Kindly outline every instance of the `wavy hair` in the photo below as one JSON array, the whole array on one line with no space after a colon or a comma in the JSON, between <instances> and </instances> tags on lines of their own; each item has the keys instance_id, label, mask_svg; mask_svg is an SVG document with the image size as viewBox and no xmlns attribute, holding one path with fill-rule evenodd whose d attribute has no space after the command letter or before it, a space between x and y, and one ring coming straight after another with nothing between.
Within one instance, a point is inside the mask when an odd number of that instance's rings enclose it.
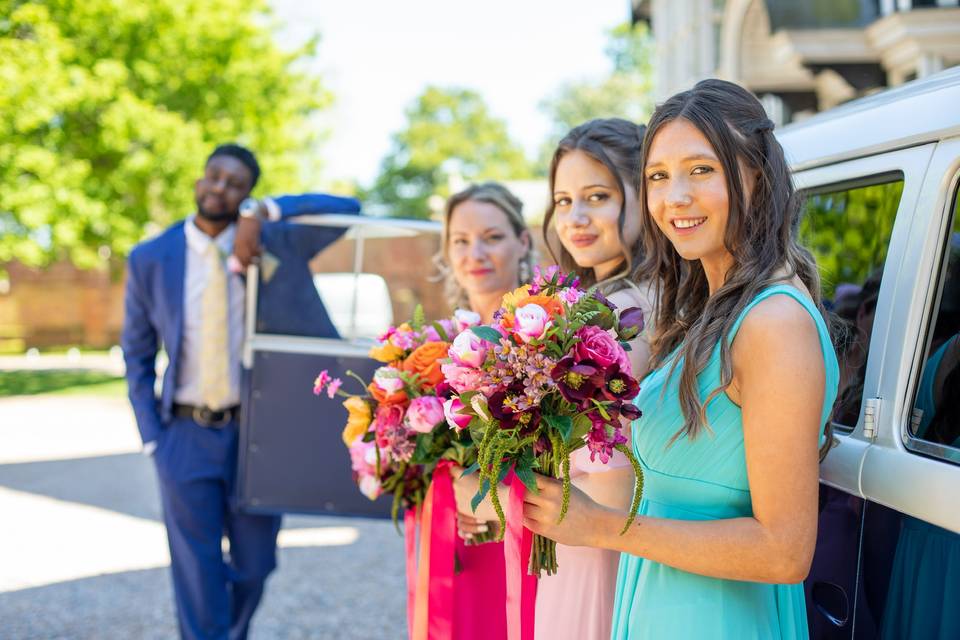
<instances>
[{"instance_id":1,"label":"wavy hair","mask_svg":"<svg viewBox=\"0 0 960 640\"><path fill-rule=\"evenodd\" d=\"M801 209L782 148L773 133L774 126L755 97L742 87L722 80L710 79L697 83L693 89L676 94L656 109L649 123L644 142L638 195L642 212L642 232L646 257L643 270L655 277L658 302L652 348L652 363L660 367L676 349L680 350L670 366L675 369L682 358L679 385L679 400L685 423L670 442L682 436L694 438L705 428L709 429L705 406L730 385L733 375L730 353L730 331L737 318L763 288L796 276L805 284L822 315L827 316L821 303L819 275L814 257L796 241ZM723 243L734 259L724 283L711 296L701 261L685 261L655 224L649 212L644 175L651 142L663 126L679 118L688 121L705 136L716 153L725 174L730 209ZM718 342L721 362L720 385L701 402L696 377L704 370ZM758 176L752 193L746 194L740 168L741 164ZM828 449L831 441L829 421L826 440ZM788 274L776 275L784 266Z\"/></svg>"},{"instance_id":2,"label":"wavy hair","mask_svg":"<svg viewBox=\"0 0 960 640\"><path fill-rule=\"evenodd\" d=\"M599 285L608 293L630 286L631 282L640 281L643 242L641 236L628 247L622 235L626 218L626 184L634 186L640 167L641 151L645 127L620 118L591 120L572 129L559 143L554 153L549 170L550 201L545 214L543 225L544 242L553 260L559 264L564 271L576 273L585 286ZM572 151L581 151L605 166L615 181L621 197L621 206L618 221L619 239L624 252L624 258L619 268L601 282L597 282L592 268L579 267L568 251L559 243L559 250L555 252L551 237L551 221L555 211L553 196L557 169L562 158Z\"/></svg>"},{"instance_id":3,"label":"wavy hair","mask_svg":"<svg viewBox=\"0 0 960 640\"><path fill-rule=\"evenodd\" d=\"M449 262L449 226L452 214L456 207L467 201L481 202L494 205L504 213L516 237L520 238L524 232L529 232L523 216L523 204L521 200L500 183L489 181L484 183L474 184L451 196L446 202L443 221L441 250L432 259L439 272L438 280L443 280L447 302L453 308L469 308L469 302L466 293L457 281ZM519 275L521 280L532 278L532 269L536 262L536 254L531 243L530 248L520 261Z\"/></svg>"}]
</instances>

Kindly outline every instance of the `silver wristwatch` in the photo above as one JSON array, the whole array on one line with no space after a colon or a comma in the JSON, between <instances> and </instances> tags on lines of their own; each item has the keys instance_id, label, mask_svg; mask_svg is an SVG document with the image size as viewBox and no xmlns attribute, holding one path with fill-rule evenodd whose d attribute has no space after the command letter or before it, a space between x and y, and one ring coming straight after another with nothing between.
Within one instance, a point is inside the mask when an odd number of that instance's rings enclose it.
<instances>
[{"instance_id":1,"label":"silver wristwatch","mask_svg":"<svg viewBox=\"0 0 960 640\"><path fill-rule=\"evenodd\" d=\"M241 202L239 206L239 216L246 218L251 218L262 219L261 213L261 204L256 198L248 197Z\"/></svg>"}]
</instances>

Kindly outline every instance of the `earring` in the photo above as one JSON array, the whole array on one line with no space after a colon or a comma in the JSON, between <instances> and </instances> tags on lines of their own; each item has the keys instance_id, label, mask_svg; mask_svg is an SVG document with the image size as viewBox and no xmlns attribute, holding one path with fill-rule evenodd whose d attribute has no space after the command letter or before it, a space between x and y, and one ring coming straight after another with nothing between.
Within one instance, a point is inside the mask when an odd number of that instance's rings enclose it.
<instances>
[{"instance_id":1,"label":"earring","mask_svg":"<svg viewBox=\"0 0 960 640\"><path fill-rule=\"evenodd\" d=\"M518 272L521 285L529 283L532 277L530 266L527 262L526 259L522 259L519 264L519 268Z\"/></svg>"}]
</instances>

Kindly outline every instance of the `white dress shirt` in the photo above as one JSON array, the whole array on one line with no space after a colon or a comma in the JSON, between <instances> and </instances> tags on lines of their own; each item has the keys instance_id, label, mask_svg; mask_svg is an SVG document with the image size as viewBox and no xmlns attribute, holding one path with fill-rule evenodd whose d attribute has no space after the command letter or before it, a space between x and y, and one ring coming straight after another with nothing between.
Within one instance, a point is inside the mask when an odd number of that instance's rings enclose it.
<instances>
[{"instance_id":1,"label":"white dress shirt","mask_svg":"<svg viewBox=\"0 0 960 640\"><path fill-rule=\"evenodd\" d=\"M184 225L187 249L186 254L183 308L183 322L176 390L174 396L175 403L202 406L201 372L202 297L209 277L209 269L205 256L208 245L214 241L224 259L232 253L236 230L235 225L231 224L214 239L198 229L192 216ZM245 291L243 282L239 275L232 273L224 266L228 280L227 292L228 304L228 366L230 374L229 385L230 389L228 406L240 403L241 354L244 329Z\"/></svg>"}]
</instances>

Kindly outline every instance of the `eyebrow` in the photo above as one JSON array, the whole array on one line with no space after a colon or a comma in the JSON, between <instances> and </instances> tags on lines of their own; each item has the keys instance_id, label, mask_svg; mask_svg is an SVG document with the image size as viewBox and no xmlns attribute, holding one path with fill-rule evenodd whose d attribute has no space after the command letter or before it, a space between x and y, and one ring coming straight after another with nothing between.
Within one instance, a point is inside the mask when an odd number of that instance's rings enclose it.
<instances>
[{"instance_id":1,"label":"eyebrow","mask_svg":"<svg viewBox=\"0 0 960 640\"><path fill-rule=\"evenodd\" d=\"M719 160L716 156L712 155L704 154L695 154L693 155L687 156L681 159L681 162L687 162L699 160L707 160L715 162L719 162ZM662 161L657 161L653 162L648 162L647 166L661 165L665 163Z\"/></svg>"},{"instance_id":2,"label":"eyebrow","mask_svg":"<svg viewBox=\"0 0 960 640\"><path fill-rule=\"evenodd\" d=\"M597 184L593 184L582 187L581 191L582 190L592 189L595 188L611 189L615 188L610 185L604 184ZM565 194L568 192L564 190L558 190L554 191L554 195Z\"/></svg>"},{"instance_id":3,"label":"eyebrow","mask_svg":"<svg viewBox=\"0 0 960 640\"><path fill-rule=\"evenodd\" d=\"M503 232L504 230L499 227L489 227L480 232L484 234L491 232ZM452 230L450 233L451 236L460 235L469 235L469 232L460 230Z\"/></svg>"}]
</instances>

